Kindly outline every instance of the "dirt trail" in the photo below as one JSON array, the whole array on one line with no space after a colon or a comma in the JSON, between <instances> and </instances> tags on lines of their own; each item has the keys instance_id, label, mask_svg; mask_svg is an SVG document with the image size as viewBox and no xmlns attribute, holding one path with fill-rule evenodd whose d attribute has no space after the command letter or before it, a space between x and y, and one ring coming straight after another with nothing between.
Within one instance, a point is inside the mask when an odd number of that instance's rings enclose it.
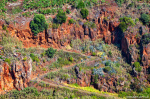
<instances>
[{"instance_id":1,"label":"dirt trail","mask_svg":"<svg viewBox=\"0 0 150 99\"><path fill-rule=\"evenodd\" d=\"M30 80L36 80L37 78L41 78L40 79L47 75L49 72L56 72L62 69L68 69L73 67L77 64L79 64L84 63L89 62L87 63L92 62L96 60L88 61L92 58L85 60L84 59L82 63L80 60L80 62L69 65L63 67L58 69L57 68L49 71L48 72L35 77ZM96 59L97 60L100 58Z\"/></svg>"},{"instance_id":2,"label":"dirt trail","mask_svg":"<svg viewBox=\"0 0 150 99\"><path fill-rule=\"evenodd\" d=\"M75 88L63 85L64 84L60 84L51 82L47 82L44 80L45 85L46 84L48 84L53 87L54 87L58 88L56 87L61 88L66 88L70 90L74 90L77 89L78 91L79 92L87 94L96 94L98 96L103 96L107 98L105 99L121 99L121 98L113 96L106 94L101 93L100 95L100 93L96 93L87 91L80 89ZM39 78L38 77L36 81L39 82L41 82L44 81Z\"/></svg>"},{"instance_id":3,"label":"dirt trail","mask_svg":"<svg viewBox=\"0 0 150 99\"><path fill-rule=\"evenodd\" d=\"M67 88L71 90L75 90L76 88L71 87L63 85L63 84L51 81L52 80L44 79L44 75L45 76L50 72L56 72L62 69L69 69L73 67L77 64L86 63L88 63L101 59L98 57L91 56L91 57L87 59L82 61L81 63L81 61L77 63L76 63L66 66L63 67L58 69L54 69L46 73L40 75L31 79L33 81L37 81L38 83L44 81L45 84L49 84L50 86L62 88ZM118 97L113 96L106 94L94 93L95 94L99 96L103 96L107 98L108 99L114 98L117 99L121 99ZM77 89L79 92L89 94L94 94L92 93L94 92L85 91L81 89ZM76 53L71 51L66 50L63 50L63 51L72 53ZM84 56L88 56L87 55L79 53L80 54ZM56 49L59 50L61 49ZM97 59L94 59L95 58ZM93 59L95 60L92 60Z\"/></svg>"}]
</instances>

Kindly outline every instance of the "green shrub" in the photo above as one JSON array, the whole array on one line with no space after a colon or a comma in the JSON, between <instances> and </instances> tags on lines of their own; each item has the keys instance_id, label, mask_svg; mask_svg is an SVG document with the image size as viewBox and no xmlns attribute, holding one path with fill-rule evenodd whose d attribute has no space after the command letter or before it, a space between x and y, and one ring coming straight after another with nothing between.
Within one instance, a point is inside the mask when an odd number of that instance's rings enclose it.
<instances>
[{"instance_id":1,"label":"green shrub","mask_svg":"<svg viewBox=\"0 0 150 99\"><path fill-rule=\"evenodd\" d=\"M68 8L66 11L67 14L70 14L71 12Z\"/></svg>"},{"instance_id":2,"label":"green shrub","mask_svg":"<svg viewBox=\"0 0 150 99\"><path fill-rule=\"evenodd\" d=\"M112 52L110 51L109 50L108 54L111 58L112 56Z\"/></svg>"},{"instance_id":3,"label":"green shrub","mask_svg":"<svg viewBox=\"0 0 150 99\"><path fill-rule=\"evenodd\" d=\"M3 24L2 27L3 30L7 30L7 26Z\"/></svg>"},{"instance_id":4,"label":"green shrub","mask_svg":"<svg viewBox=\"0 0 150 99\"><path fill-rule=\"evenodd\" d=\"M143 35L142 38L142 44L146 44L150 43L150 34L147 33Z\"/></svg>"},{"instance_id":5,"label":"green shrub","mask_svg":"<svg viewBox=\"0 0 150 99\"><path fill-rule=\"evenodd\" d=\"M62 74L60 78L63 80L67 80L69 77L69 75L67 74L63 74L63 76Z\"/></svg>"},{"instance_id":6,"label":"green shrub","mask_svg":"<svg viewBox=\"0 0 150 99\"><path fill-rule=\"evenodd\" d=\"M141 72L142 68L143 67L141 67L139 62L134 62L134 64L133 64L135 68L136 71Z\"/></svg>"},{"instance_id":7,"label":"green shrub","mask_svg":"<svg viewBox=\"0 0 150 99\"><path fill-rule=\"evenodd\" d=\"M18 7L14 7L16 8L13 8L11 12L14 14L16 14L22 12L22 10Z\"/></svg>"},{"instance_id":8,"label":"green shrub","mask_svg":"<svg viewBox=\"0 0 150 99\"><path fill-rule=\"evenodd\" d=\"M94 52L92 52L92 56L96 56L96 53Z\"/></svg>"},{"instance_id":9,"label":"green shrub","mask_svg":"<svg viewBox=\"0 0 150 99\"><path fill-rule=\"evenodd\" d=\"M105 66L110 66L110 62L108 60L105 64Z\"/></svg>"},{"instance_id":10,"label":"green shrub","mask_svg":"<svg viewBox=\"0 0 150 99\"><path fill-rule=\"evenodd\" d=\"M45 61L47 60L43 59L43 63L47 62Z\"/></svg>"},{"instance_id":11,"label":"green shrub","mask_svg":"<svg viewBox=\"0 0 150 99\"><path fill-rule=\"evenodd\" d=\"M118 80L118 81L123 82L125 79L122 77L121 76Z\"/></svg>"},{"instance_id":12,"label":"green shrub","mask_svg":"<svg viewBox=\"0 0 150 99\"><path fill-rule=\"evenodd\" d=\"M0 59L3 59L1 55L0 54Z\"/></svg>"},{"instance_id":13,"label":"green shrub","mask_svg":"<svg viewBox=\"0 0 150 99\"><path fill-rule=\"evenodd\" d=\"M102 3L105 3L105 0L101 0Z\"/></svg>"},{"instance_id":14,"label":"green shrub","mask_svg":"<svg viewBox=\"0 0 150 99\"><path fill-rule=\"evenodd\" d=\"M69 61L72 62L73 62L73 57L69 57Z\"/></svg>"},{"instance_id":15,"label":"green shrub","mask_svg":"<svg viewBox=\"0 0 150 99\"><path fill-rule=\"evenodd\" d=\"M83 1L80 1L77 6L78 10L80 8L85 8L85 5Z\"/></svg>"},{"instance_id":16,"label":"green shrub","mask_svg":"<svg viewBox=\"0 0 150 99\"><path fill-rule=\"evenodd\" d=\"M135 3L133 2L131 3L127 6L127 9L131 7L134 7L135 5Z\"/></svg>"},{"instance_id":17,"label":"green shrub","mask_svg":"<svg viewBox=\"0 0 150 99\"><path fill-rule=\"evenodd\" d=\"M118 63L116 63L116 67L120 67L120 64Z\"/></svg>"},{"instance_id":18,"label":"green shrub","mask_svg":"<svg viewBox=\"0 0 150 99\"><path fill-rule=\"evenodd\" d=\"M3 61L6 62L9 64L11 64L11 62L9 58L7 58Z\"/></svg>"},{"instance_id":19,"label":"green shrub","mask_svg":"<svg viewBox=\"0 0 150 99\"><path fill-rule=\"evenodd\" d=\"M30 12L26 12L22 14L24 17L29 17L33 14Z\"/></svg>"},{"instance_id":20,"label":"green shrub","mask_svg":"<svg viewBox=\"0 0 150 99\"><path fill-rule=\"evenodd\" d=\"M128 17L124 17L119 19L120 21L119 27L123 33L124 32L125 32L129 25L130 26L134 26L135 24L133 20L131 20L133 19Z\"/></svg>"},{"instance_id":21,"label":"green shrub","mask_svg":"<svg viewBox=\"0 0 150 99\"><path fill-rule=\"evenodd\" d=\"M135 21L135 25L138 21L139 23L139 18L136 18Z\"/></svg>"},{"instance_id":22,"label":"green shrub","mask_svg":"<svg viewBox=\"0 0 150 99\"><path fill-rule=\"evenodd\" d=\"M31 87L27 87L22 90L22 91L27 94L30 94L31 93L35 96L39 96L39 94L36 88Z\"/></svg>"},{"instance_id":23,"label":"green shrub","mask_svg":"<svg viewBox=\"0 0 150 99\"><path fill-rule=\"evenodd\" d=\"M35 37L39 32L41 32L45 29L47 29L47 25L48 26L45 19L44 15L40 14L36 14L34 17L34 18L30 23L30 27L32 31L34 34Z\"/></svg>"},{"instance_id":24,"label":"green shrub","mask_svg":"<svg viewBox=\"0 0 150 99\"><path fill-rule=\"evenodd\" d=\"M108 72L112 69L108 66L107 66L104 68L104 72Z\"/></svg>"},{"instance_id":25,"label":"green shrub","mask_svg":"<svg viewBox=\"0 0 150 99\"><path fill-rule=\"evenodd\" d=\"M44 10L39 9L39 11L38 12L45 15L45 14L49 14L52 13L52 10L48 9Z\"/></svg>"},{"instance_id":26,"label":"green shrub","mask_svg":"<svg viewBox=\"0 0 150 99\"><path fill-rule=\"evenodd\" d=\"M86 21L84 24L84 26L87 26L91 28L96 28L96 24L92 22Z\"/></svg>"},{"instance_id":27,"label":"green shrub","mask_svg":"<svg viewBox=\"0 0 150 99\"><path fill-rule=\"evenodd\" d=\"M25 57L24 56L23 61L26 61L27 59L27 57Z\"/></svg>"},{"instance_id":28,"label":"green shrub","mask_svg":"<svg viewBox=\"0 0 150 99\"><path fill-rule=\"evenodd\" d=\"M50 49L49 47L47 51L46 49L46 54L49 58L53 58L54 54L55 54L56 50L54 50L51 46Z\"/></svg>"},{"instance_id":29,"label":"green shrub","mask_svg":"<svg viewBox=\"0 0 150 99\"><path fill-rule=\"evenodd\" d=\"M52 26L53 29L58 29L59 25L60 24L53 23Z\"/></svg>"},{"instance_id":30,"label":"green shrub","mask_svg":"<svg viewBox=\"0 0 150 99\"><path fill-rule=\"evenodd\" d=\"M41 52L41 57L44 57L46 55L46 51L45 50L42 54Z\"/></svg>"},{"instance_id":31,"label":"green shrub","mask_svg":"<svg viewBox=\"0 0 150 99\"><path fill-rule=\"evenodd\" d=\"M122 4L126 1L124 0L115 0L118 5L118 6L122 6Z\"/></svg>"},{"instance_id":32,"label":"green shrub","mask_svg":"<svg viewBox=\"0 0 150 99\"><path fill-rule=\"evenodd\" d=\"M69 24L71 24L75 23L75 20L74 19L70 19L69 22Z\"/></svg>"},{"instance_id":33,"label":"green shrub","mask_svg":"<svg viewBox=\"0 0 150 99\"><path fill-rule=\"evenodd\" d=\"M32 53L30 55L31 59L35 62L39 62L39 58L35 55Z\"/></svg>"},{"instance_id":34,"label":"green shrub","mask_svg":"<svg viewBox=\"0 0 150 99\"><path fill-rule=\"evenodd\" d=\"M82 8L80 12L82 16L83 19L87 18L87 17L89 13L89 11L87 9L83 8Z\"/></svg>"},{"instance_id":35,"label":"green shrub","mask_svg":"<svg viewBox=\"0 0 150 99\"><path fill-rule=\"evenodd\" d=\"M94 83L97 84L98 82L98 75L95 75L94 78Z\"/></svg>"},{"instance_id":36,"label":"green shrub","mask_svg":"<svg viewBox=\"0 0 150 99\"><path fill-rule=\"evenodd\" d=\"M45 71L46 71L46 68L43 67L42 70Z\"/></svg>"},{"instance_id":37,"label":"green shrub","mask_svg":"<svg viewBox=\"0 0 150 99\"><path fill-rule=\"evenodd\" d=\"M141 21L144 23L142 24L149 25L150 21L150 15L146 14L142 14L141 17Z\"/></svg>"},{"instance_id":38,"label":"green shrub","mask_svg":"<svg viewBox=\"0 0 150 99\"><path fill-rule=\"evenodd\" d=\"M96 24L92 22L90 27L92 28L96 28Z\"/></svg>"},{"instance_id":39,"label":"green shrub","mask_svg":"<svg viewBox=\"0 0 150 99\"><path fill-rule=\"evenodd\" d=\"M60 24L67 22L66 21L66 17L67 19L66 13L60 10L59 10L57 15L56 16L56 22Z\"/></svg>"}]
</instances>

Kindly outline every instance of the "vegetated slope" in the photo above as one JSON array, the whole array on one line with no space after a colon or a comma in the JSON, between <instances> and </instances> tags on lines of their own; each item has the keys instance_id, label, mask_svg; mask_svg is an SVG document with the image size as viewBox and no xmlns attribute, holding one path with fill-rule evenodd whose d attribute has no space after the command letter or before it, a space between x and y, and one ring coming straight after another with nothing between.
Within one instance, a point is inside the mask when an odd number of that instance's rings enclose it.
<instances>
[{"instance_id":1,"label":"vegetated slope","mask_svg":"<svg viewBox=\"0 0 150 99\"><path fill-rule=\"evenodd\" d=\"M100 64L101 69L99 67L89 71L85 71L85 75L89 73L91 75L98 70L98 72L105 72L107 77L99 76L88 76L89 78L93 78L94 80L87 80L88 82L86 86L90 84L91 85L100 90L115 92L123 91L119 96L124 96L133 95L131 91L136 91L135 95L143 95L148 96L149 91L148 86L150 80L149 53L150 11L150 5L148 0L143 1L141 0L130 1L130 0L82 0L84 1L78 0L73 1L71 0L67 1L67 0L62 1L60 0L54 0L50 2L50 0L36 0L12 1L8 1L2 0L1 5L0 12L3 19L0 22L0 32L3 32L5 34L9 33L13 36L17 37L23 44L25 48L38 46L48 48L48 47L63 48L69 50L78 50L78 51L88 55L99 56L100 58L103 50L108 57L99 62L105 61L105 63ZM10 47L9 44L5 44L5 42L1 42L4 49L2 49L2 56L6 56L1 60L11 64L11 59L16 61L19 56L18 54L14 59L13 53L19 51L24 57L23 61L28 60L29 56L34 61L32 65L33 67L33 71L37 71L39 73L44 73L50 69L62 67L60 66L64 65L68 65L75 62L74 57L68 56L63 58L56 53L54 54L57 56L51 59L46 57L51 56L51 54L45 57L40 56L36 53L41 53L37 51L23 49L18 47L18 43L12 43L14 47ZM113 50L113 48L108 51L107 48L109 48L99 41L100 37L105 43L109 44L113 43L120 49L125 60L129 65L124 65L125 63L119 63L121 67L115 67L119 64L116 64L114 60L117 60L117 56ZM18 79L22 79L22 78L18 78L12 77L8 74L10 76L6 76L11 80L3 81L6 82L11 82L12 78L17 83L16 88L23 89L22 84L19 84ZM75 78L77 81L68 80L81 85L83 81L87 81L83 79ZM108 72L111 71L117 71L114 69L118 69L120 75L116 77L113 77L114 74ZM37 66L42 63L40 62L43 61L42 64L47 65L49 61L50 63L48 67L42 66ZM23 71L16 70L18 74L22 73ZM82 71L78 71L79 74L84 75ZM56 51L52 50L47 52L48 53L54 52ZM41 54L45 55L44 49ZM0 89L4 90L5 86L1 85L4 86ZM103 65L109 65L104 67L102 68ZM12 70L6 69L7 72ZM23 79L23 83L27 81ZM94 83L95 79L99 79ZM108 84L110 80L112 83ZM5 38L1 39L5 41ZM58 77L67 80L62 77ZM4 68L3 64L1 67ZM56 1L60 1L59 3ZM72 77L69 79L73 79Z\"/></svg>"}]
</instances>

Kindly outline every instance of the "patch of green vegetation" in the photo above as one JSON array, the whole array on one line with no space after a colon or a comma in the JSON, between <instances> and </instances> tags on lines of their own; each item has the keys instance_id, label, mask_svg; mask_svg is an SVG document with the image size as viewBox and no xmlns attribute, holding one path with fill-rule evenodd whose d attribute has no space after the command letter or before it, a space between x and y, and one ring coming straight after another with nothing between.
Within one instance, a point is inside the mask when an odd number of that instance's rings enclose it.
<instances>
[{"instance_id":1,"label":"patch of green vegetation","mask_svg":"<svg viewBox=\"0 0 150 99\"><path fill-rule=\"evenodd\" d=\"M109 50L108 54L111 58L112 56L112 52L110 51Z\"/></svg>"},{"instance_id":2,"label":"patch of green vegetation","mask_svg":"<svg viewBox=\"0 0 150 99\"><path fill-rule=\"evenodd\" d=\"M67 19L66 13L61 10L59 10L57 15L56 16L56 23L61 24L66 22L66 17Z\"/></svg>"},{"instance_id":3,"label":"patch of green vegetation","mask_svg":"<svg viewBox=\"0 0 150 99\"><path fill-rule=\"evenodd\" d=\"M123 98L124 97L131 96L135 97L134 96L138 97L149 98L150 96L149 92L150 94L150 87L147 87L147 88L143 90L143 91L138 93L138 92L131 91L123 92L125 91L120 91L118 95L119 97Z\"/></svg>"},{"instance_id":4,"label":"patch of green vegetation","mask_svg":"<svg viewBox=\"0 0 150 99\"><path fill-rule=\"evenodd\" d=\"M86 21L84 24L84 26L87 26L91 28L96 28L96 24L92 22Z\"/></svg>"},{"instance_id":5,"label":"patch of green vegetation","mask_svg":"<svg viewBox=\"0 0 150 99\"><path fill-rule=\"evenodd\" d=\"M53 23L52 26L53 29L57 29L59 26L59 24L55 23Z\"/></svg>"},{"instance_id":6,"label":"patch of green vegetation","mask_svg":"<svg viewBox=\"0 0 150 99\"><path fill-rule=\"evenodd\" d=\"M69 24L71 24L75 23L75 20L74 19L70 19L69 22Z\"/></svg>"},{"instance_id":7,"label":"patch of green vegetation","mask_svg":"<svg viewBox=\"0 0 150 99\"><path fill-rule=\"evenodd\" d=\"M0 16L4 17L3 16L5 17L5 14L7 10L6 7L5 7L8 1L6 0L0 0Z\"/></svg>"},{"instance_id":8,"label":"patch of green vegetation","mask_svg":"<svg viewBox=\"0 0 150 99\"><path fill-rule=\"evenodd\" d=\"M25 17L29 17L34 13L30 12L26 12L21 15Z\"/></svg>"},{"instance_id":9,"label":"patch of green vegetation","mask_svg":"<svg viewBox=\"0 0 150 99\"><path fill-rule=\"evenodd\" d=\"M141 72L142 68L143 67L141 67L139 62L134 62L134 64L133 64L135 68L136 71Z\"/></svg>"},{"instance_id":10,"label":"patch of green vegetation","mask_svg":"<svg viewBox=\"0 0 150 99\"><path fill-rule=\"evenodd\" d=\"M3 30L7 30L7 26L4 24L3 23L2 28Z\"/></svg>"},{"instance_id":11,"label":"patch of green vegetation","mask_svg":"<svg viewBox=\"0 0 150 99\"><path fill-rule=\"evenodd\" d=\"M143 35L142 38L142 44L146 44L150 43L150 34L148 33L147 33Z\"/></svg>"},{"instance_id":12,"label":"patch of green vegetation","mask_svg":"<svg viewBox=\"0 0 150 99\"><path fill-rule=\"evenodd\" d=\"M69 61L73 62L73 57L71 57L73 56L69 57Z\"/></svg>"},{"instance_id":13,"label":"patch of green vegetation","mask_svg":"<svg viewBox=\"0 0 150 99\"><path fill-rule=\"evenodd\" d=\"M71 12L68 8L66 11L67 14L70 14Z\"/></svg>"},{"instance_id":14,"label":"patch of green vegetation","mask_svg":"<svg viewBox=\"0 0 150 99\"><path fill-rule=\"evenodd\" d=\"M23 61L26 61L27 59L27 57L25 57L24 56Z\"/></svg>"},{"instance_id":15,"label":"patch of green vegetation","mask_svg":"<svg viewBox=\"0 0 150 99\"><path fill-rule=\"evenodd\" d=\"M54 8L59 7L57 8L62 8L63 5L68 4L69 4L75 7L80 8L87 6L95 5L99 4L98 3L97 4L98 0L82 0L84 1L79 0L73 1L75 0L52 0L54 1L48 0L24 0L23 7L26 9L34 9L41 8L45 8L49 7Z\"/></svg>"},{"instance_id":16,"label":"patch of green vegetation","mask_svg":"<svg viewBox=\"0 0 150 99\"><path fill-rule=\"evenodd\" d=\"M116 94L104 92L98 90L92 87L83 87L79 86L76 84L66 84L67 86L75 88L84 90L85 91L97 93L102 94L102 93L110 95L112 95L113 98L113 96L117 97L119 95ZM105 99L105 97L101 98L104 99Z\"/></svg>"},{"instance_id":17,"label":"patch of green vegetation","mask_svg":"<svg viewBox=\"0 0 150 99\"><path fill-rule=\"evenodd\" d=\"M115 0L119 7L120 6L121 8L122 5L125 1L126 0Z\"/></svg>"},{"instance_id":18,"label":"patch of green vegetation","mask_svg":"<svg viewBox=\"0 0 150 99\"><path fill-rule=\"evenodd\" d=\"M11 60L8 58L7 58L3 61L6 62L9 64L11 64Z\"/></svg>"},{"instance_id":19,"label":"patch of green vegetation","mask_svg":"<svg viewBox=\"0 0 150 99\"><path fill-rule=\"evenodd\" d=\"M82 0L78 3L77 8L80 9L81 8L85 8L85 5L83 1Z\"/></svg>"},{"instance_id":20,"label":"patch of green vegetation","mask_svg":"<svg viewBox=\"0 0 150 99\"><path fill-rule=\"evenodd\" d=\"M112 69L108 66L107 66L104 68L104 72L108 72Z\"/></svg>"},{"instance_id":21,"label":"patch of green vegetation","mask_svg":"<svg viewBox=\"0 0 150 99\"><path fill-rule=\"evenodd\" d=\"M16 14L22 12L22 9L21 11L20 7L17 7L13 8L11 12L13 13L11 14Z\"/></svg>"},{"instance_id":22,"label":"patch of green vegetation","mask_svg":"<svg viewBox=\"0 0 150 99\"><path fill-rule=\"evenodd\" d=\"M69 65L73 63L79 62L81 59L81 58L85 59L85 56L79 55L81 54L73 53L65 52L61 51L57 51L59 52L55 52L57 53L55 54L58 58L56 62L52 63L49 67L49 69L57 68L62 67L66 65Z\"/></svg>"},{"instance_id":23,"label":"patch of green vegetation","mask_svg":"<svg viewBox=\"0 0 150 99\"><path fill-rule=\"evenodd\" d=\"M120 21L119 27L123 33L124 32L125 32L129 25L130 26L134 26L135 24L133 20L131 20L133 19L128 17L124 17L119 19Z\"/></svg>"},{"instance_id":24,"label":"patch of green vegetation","mask_svg":"<svg viewBox=\"0 0 150 99\"><path fill-rule=\"evenodd\" d=\"M30 23L30 27L32 31L34 34L35 37L39 32L42 32L45 28L46 30L48 26L45 19L44 15L40 14L36 14L34 17L34 18Z\"/></svg>"},{"instance_id":25,"label":"patch of green vegetation","mask_svg":"<svg viewBox=\"0 0 150 99\"><path fill-rule=\"evenodd\" d=\"M83 19L87 18L87 17L89 13L89 11L87 9L83 8L82 8L80 12L80 14L81 14Z\"/></svg>"},{"instance_id":26,"label":"patch of green vegetation","mask_svg":"<svg viewBox=\"0 0 150 99\"><path fill-rule=\"evenodd\" d=\"M51 47L46 50L46 54L49 58L53 58L54 55L57 50L55 50Z\"/></svg>"},{"instance_id":27,"label":"patch of green vegetation","mask_svg":"<svg viewBox=\"0 0 150 99\"><path fill-rule=\"evenodd\" d=\"M92 56L96 56L96 52L92 52Z\"/></svg>"},{"instance_id":28,"label":"patch of green vegetation","mask_svg":"<svg viewBox=\"0 0 150 99\"><path fill-rule=\"evenodd\" d=\"M32 61L37 62L39 62L40 61L37 55L36 55L32 53L31 52L30 56L32 60Z\"/></svg>"},{"instance_id":29,"label":"patch of green vegetation","mask_svg":"<svg viewBox=\"0 0 150 99\"><path fill-rule=\"evenodd\" d=\"M22 46L22 42L21 42L16 38L15 38L8 34L6 35L7 34L2 34L2 39L0 43L3 47L3 51L5 56L13 56L15 48L16 49L22 49L23 45Z\"/></svg>"},{"instance_id":30,"label":"patch of green vegetation","mask_svg":"<svg viewBox=\"0 0 150 99\"><path fill-rule=\"evenodd\" d=\"M142 14L141 17L141 21L144 23L142 24L149 25L150 21L150 15L146 14Z\"/></svg>"},{"instance_id":31,"label":"patch of green vegetation","mask_svg":"<svg viewBox=\"0 0 150 99\"><path fill-rule=\"evenodd\" d=\"M0 98L2 99L6 99L11 97L12 98L18 99L23 98L34 99L32 98L45 99L49 98L56 99L71 99L75 98L79 99L77 98L88 99L105 99L105 97L103 96L98 95L94 94L86 94L82 93L77 90L72 90L65 88L51 88L50 90L46 89L42 89L41 91L38 91L38 89L31 87L27 87L20 91L15 90L7 93L8 94L0 95ZM41 87L49 87L49 85L44 83L45 82L40 82Z\"/></svg>"}]
</instances>

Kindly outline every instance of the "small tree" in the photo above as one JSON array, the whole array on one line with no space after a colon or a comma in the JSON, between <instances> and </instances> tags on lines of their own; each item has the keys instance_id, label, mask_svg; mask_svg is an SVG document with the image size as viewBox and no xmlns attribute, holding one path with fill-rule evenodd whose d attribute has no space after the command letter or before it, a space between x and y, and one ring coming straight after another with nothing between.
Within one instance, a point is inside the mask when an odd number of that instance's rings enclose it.
<instances>
[{"instance_id":1,"label":"small tree","mask_svg":"<svg viewBox=\"0 0 150 99\"><path fill-rule=\"evenodd\" d=\"M149 25L150 21L150 15L146 14L142 14L141 16L141 20L145 25Z\"/></svg>"},{"instance_id":2,"label":"small tree","mask_svg":"<svg viewBox=\"0 0 150 99\"><path fill-rule=\"evenodd\" d=\"M35 15L34 19L30 22L30 26L31 30L34 34L35 36L40 32L41 32L45 29L46 29L48 25L47 25L44 15L40 14L36 14L38 15Z\"/></svg>"},{"instance_id":3,"label":"small tree","mask_svg":"<svg viewBox=\"0 0 150 99\"><path fill-rule=\"evenodd\" d=\"M85 8L85 5L83 1L80 1L77 6L78 10L80 8Z\"/></svg>"},{"instance_id":4,"label":"small tree","mask_svg":"<svg viewBox=\"0 0 150 99\"><path fill-rule=\"evenodd\" d=\"M60 10L59 12L58 10L58 14L56 16L56 22L60 24L67 22L66 21L66 17L67 19L66 13Z\"/></svg>"},{"instance_id":5,"label":"small tree","mask_svg":"<svg viewBox=\"0 0 150 99\"><path fill-rule=\"evenodd\" d=\"M136 71L141 72L142 69L139 62L134 62L134 66Z\"/></svg>"},{"instance_id":6,"label":"small tree","mask_svg":"<svg viewBox=\"0 0 150 99\"><path fill-rule=\"evenodd\" d=\"M87 9L83 8L83 10L82 8L80 12L81 14L83 19L87 18L87 17L89 13L89 11Z\"/></svg>"},{"instance_id":7,"label":"small tree","mask_svg":"<svg viewBox=\"0 0 150 99\"><path fill-rule=\"evenodd\" d=\"M49 50L46 51L46 55L50 58L53 58L54 54L55 54L56 50L55 50L51 47L47 49Z\"/></svg>"},{"instance_id":8,"label":"small tree","mask_svg":"<svg viewBox=\"0 0 150 99\"><path fill-rule=\"evenodd\" d=\"M75 23L75 20L74 19L70 19L69 22L69 24L71 24Z\"/></svg>"},{"instance_id":9,"label":"small tree","mask_svg":"<svg viewBox=\"0 0 150 99\"><path fill-rule=\"evenodd\" d=\"M125 32L129 25L130 26L134 26L135 24L133 20L131 20L133 19L128 17L124 17L119 19L120 21L119 27L123 33L124 32Z\"/></svg>"}]
</instances>

